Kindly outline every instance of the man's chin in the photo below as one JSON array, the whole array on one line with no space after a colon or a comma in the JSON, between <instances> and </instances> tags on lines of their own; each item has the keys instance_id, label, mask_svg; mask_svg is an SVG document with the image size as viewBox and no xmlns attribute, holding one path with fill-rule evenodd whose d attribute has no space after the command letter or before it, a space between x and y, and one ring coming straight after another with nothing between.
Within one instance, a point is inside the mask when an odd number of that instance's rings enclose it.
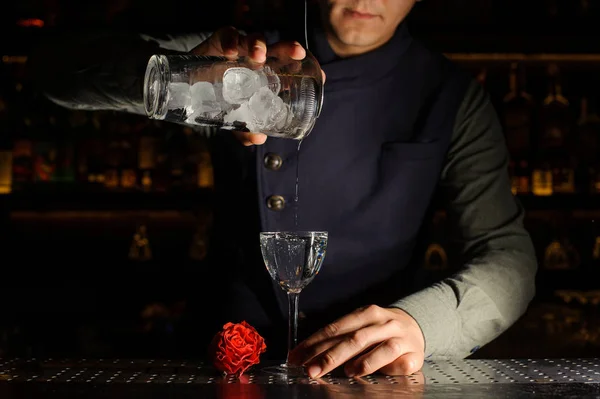
<instances>
[{"instance_id":1,"label":"man's chin","mask_svg":"<svg viewBox=\"0 0 600 399\"><path fill-rule=\"evenodd\" d=\"M349 34L338 35L340 42L347 46L358 47L370 47L376 42L375 38L368 34L356 31Z\"/></svg>"}]
</instances>

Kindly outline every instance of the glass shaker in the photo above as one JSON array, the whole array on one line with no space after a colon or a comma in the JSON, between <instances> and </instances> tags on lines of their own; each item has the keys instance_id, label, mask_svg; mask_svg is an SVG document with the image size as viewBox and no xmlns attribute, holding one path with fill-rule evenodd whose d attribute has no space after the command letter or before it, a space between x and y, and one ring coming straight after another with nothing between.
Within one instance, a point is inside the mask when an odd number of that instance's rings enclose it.
<instances>
[{"instance_id":1,"label":"glass shaker","mask_svg":"<svg viewBox=\"0 0 600 399\"><path fill-rule=\"evenodd\" d=\"M224 57L187 55L153 55L148 62L144 83L144 102L147 115L151 118L189 125L211 126L229 130L237 130L263 133L269 136L300 140L310 133L320 113L323 101L323 79L318 62L309 51L303 60L285 60L269 57L264 64L258 65L245 56L232 61Z\"/></svg>"}]
</instances>

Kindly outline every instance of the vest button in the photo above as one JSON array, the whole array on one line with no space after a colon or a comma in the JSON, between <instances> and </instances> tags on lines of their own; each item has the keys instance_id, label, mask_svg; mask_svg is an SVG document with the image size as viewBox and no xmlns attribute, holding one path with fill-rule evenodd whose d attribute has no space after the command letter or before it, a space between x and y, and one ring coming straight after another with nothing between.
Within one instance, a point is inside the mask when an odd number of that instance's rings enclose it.
<instances>
[{"instance_id":1,"label":"vest button","mask_svg":"<svg viewBox=\"0 0 600 399\"><path fill-rule=\"evenodd\" d=\"M278 155L273 153L268 153L264 158L264 163L265 167L271 170L275 171L280 169L282 165L283 161L281 157L281 156Z\"/></svg>"},{"instance_id":2,"label":"vest button","mask_svg":"<svg viewBox=\"0 0 600 399\"><path fill-rule=\"evenodd\" d=\"M274 195L267 198L267 205L269 209L276 211L278 211L282 210L285 206L285 200L282 196L278 195Z\"/></svg>"}]
</instances>

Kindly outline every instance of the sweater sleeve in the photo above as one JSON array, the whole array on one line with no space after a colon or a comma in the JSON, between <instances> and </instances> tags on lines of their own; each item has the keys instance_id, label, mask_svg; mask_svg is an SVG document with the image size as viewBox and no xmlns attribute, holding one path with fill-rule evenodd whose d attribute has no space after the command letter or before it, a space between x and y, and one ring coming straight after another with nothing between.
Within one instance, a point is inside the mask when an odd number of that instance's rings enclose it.
<instances>
[{"instance_id":1,"label":"sweater sleeve","mask_svg":"<svg viewBox=\"0 0 600 399\"><path fill-rule=\"evenodd\" d=\"M89 110L111 110L144 114L143 99L143 80L148 60L154 54L167 54L186 53L210 36L210 32L191 35L155 37L141 34L108 34L98 33L93 35L72 36L48 40L38 47L30 58L29 65L36 86L52 101L67 108Z\"/></svg>"},{"instance_id":2,"label":"sweater sleeve","mask_svg":"<svg viewBox=\"0 0 600 399\"><path fill-rule=\"evenodd\" d=\"M464 358L497 337L523 315L535 293L534 285L537 263L533 243L523 225L524 209L512 194L507 171L509 156L505 143L503 132L490 98L479 84L473 82L466 94L455 123L455 129L441 177L440 186L450 224L453 230L452 243L461 255L463 267L452 276L392 304L410 314L420 325L426 342L425 357L433 359Z\"/></svg>"}]
</instances>

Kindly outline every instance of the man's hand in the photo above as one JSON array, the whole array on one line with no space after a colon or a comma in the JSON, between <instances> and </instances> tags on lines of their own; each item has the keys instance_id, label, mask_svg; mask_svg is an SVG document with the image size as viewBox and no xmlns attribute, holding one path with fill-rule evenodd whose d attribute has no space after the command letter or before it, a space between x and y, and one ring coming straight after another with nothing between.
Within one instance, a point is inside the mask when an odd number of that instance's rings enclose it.
<instances>
[{"instance_id":1,"label":"man's hand","mask_svg":"<svg viewBox=\"0 0 600 399\"><path fill-rule=\"evenodd\" d=\"M424 339L420 328L415 320L405 312L396 308L382 308L374 304L357 310L326 326L298 345L290 355L290 362L299 365L306 365L311 378L318 378L343 364L347 377L363 376L379 371L388 375L409 375L420 370L424 361Z\"/></svg>"},{"instance_id":2,"label":"man's hand","mask_svg":"<svg viewBox=\"0 0 600 399\"><path fill-rule=\"evenodd\" d=\"M279 42L267 48L266 42L263 36L259 34L242 35L234 27L225 27L218 30L209 38L193 49L190 53L196 55L219 56L223 56L234 61L238 56L245 56L249 57L251 61L259 65L263 64L266 60L267 56L271 57L275 57L281 60L301 60L305 58L306 52L304 48L297 42ZM246 146L263 144L266 141L267 135L257 132L239 132L233 132L239 140Z\"/></svg>"}]
</instances>

